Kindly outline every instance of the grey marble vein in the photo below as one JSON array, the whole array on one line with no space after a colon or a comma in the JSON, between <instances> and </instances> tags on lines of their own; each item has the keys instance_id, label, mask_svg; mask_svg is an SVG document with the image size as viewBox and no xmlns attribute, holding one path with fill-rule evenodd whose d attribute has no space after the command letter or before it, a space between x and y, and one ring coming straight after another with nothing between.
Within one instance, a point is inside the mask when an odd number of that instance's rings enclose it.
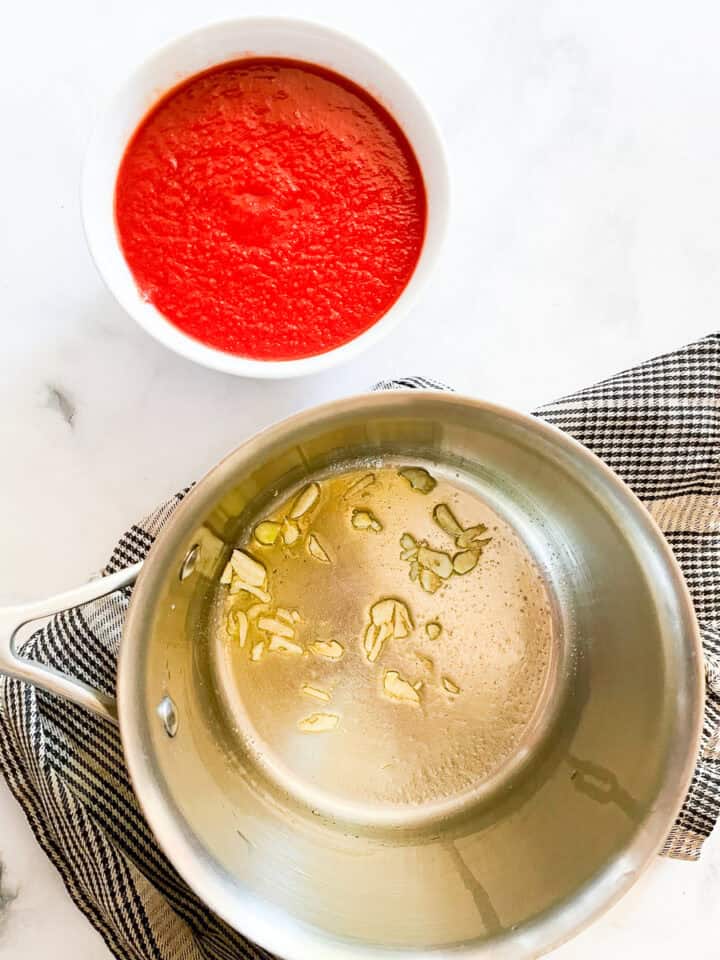
<instances>
[{"instance_id":1,"label":"grey marble vein","mask_svg":"<svg viewBox=\"0 0 720 960\"><path fill-rule=\"evenodd\" d=\"M2 927L6 919L9 905L17 898L19 890L13 890L9 889L4 882L5 868L3 863L0 859L0 928Z\"/></svg>"},{"instance_id":2,"label":"grey marble vein","mask_svg":"<svg viewBox=\"0 0 720 960\"><path fill-rule=\"evenodd\" d=\"M74 422L76 414L76 407L74 402L66 390L58 386L51 384L47 384L47 395L46 406L51 409L56 411L72 430L74 427Z\"/></svg>"}]
</instances>

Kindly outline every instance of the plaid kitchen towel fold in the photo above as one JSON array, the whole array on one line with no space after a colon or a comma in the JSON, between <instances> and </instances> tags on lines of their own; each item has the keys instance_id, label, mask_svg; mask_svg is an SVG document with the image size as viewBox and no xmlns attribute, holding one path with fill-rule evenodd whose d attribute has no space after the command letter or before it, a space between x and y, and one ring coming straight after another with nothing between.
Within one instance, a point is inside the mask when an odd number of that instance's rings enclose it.
<instances>
[{"instance_id":1,"label":"plaid kitchen towel fold","mask_svg":"<svg viewBox=\"0 0 720 960\"><path fill-rule=\"evenodd\" d=\"M122 960L216 960L270 957L220 921L188 888L158 848L138 808L128 778L117 731L93 715L18 681L0 681L0 767L42 847L59 871L73 900L102 935L112 953ZM662 853L672 857L696 860L720 813L720 404L720 335L714 335L542 408L537 415L572 434L609 464L640 496L665 533L680 562L692 592L703 635L707 672L707 702L700 756L688 796ZM117 654L130 591L126 591L59 614L25 643L24 654L72 674L110 693L114 690ZM109 573L144 558L165 521L183 497L180 493L127 532L116 546L105 572ZM422 377L381 383L378 388L443 389L442 385Z\"/></svg>"}]
</instances>

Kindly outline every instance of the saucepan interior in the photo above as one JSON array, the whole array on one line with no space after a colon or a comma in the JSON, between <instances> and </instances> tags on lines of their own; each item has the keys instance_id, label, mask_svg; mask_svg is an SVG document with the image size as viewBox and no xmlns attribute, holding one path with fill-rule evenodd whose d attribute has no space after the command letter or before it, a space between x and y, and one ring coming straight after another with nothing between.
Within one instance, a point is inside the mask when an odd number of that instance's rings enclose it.
<instances>
[{"instance_id":1,"label":"saucepan interior","mask_svg":"<svg viewBox=\"0 0 720 960\"><path fill-rule=\"evenodd\" d=\"M405 955L535 956L573 933L622 894L661 844L684 797L694 761L702 703L699 643L691 606L681 575L658 530L629 491L596 459L563 434L509 411L454 395L403 393L356 397L298 415L251 440L222 462L190 493L154 547L134 592L121 652L118 706L125 751L137 795L161 845L186 881L225 921L287 959ZM306 793L266 774L219 692L216 668L219 576L243 531L271 499L306 479L344 465L402 458L454 471L506 520L532 553L552 600L553 658L537 720L514 760L456 805L425 811L408 796L388 817L364 818L332 802L314 805ZM319 772L325 760L321 738L314 738L311 757ZM284 747L307 751L302 735L292 731ZM352 769L352 758L343 758L343 777Z\"/></svg>"}]
</instances>

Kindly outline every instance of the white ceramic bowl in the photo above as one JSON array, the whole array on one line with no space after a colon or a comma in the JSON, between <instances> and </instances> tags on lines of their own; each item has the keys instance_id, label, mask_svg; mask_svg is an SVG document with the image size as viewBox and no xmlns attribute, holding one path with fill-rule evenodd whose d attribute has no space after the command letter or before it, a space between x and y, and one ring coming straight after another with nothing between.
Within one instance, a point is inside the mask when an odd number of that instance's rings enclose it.
<instances>
[{"instance_id":1,"label":"white ceramic bowl","mask_svg":"<svg viewBox=\"0 0 720 960\"><path fill-rule=\"evenodd\" d=\"M380 340L406 314L435 263L445 231L449 197L447 166L441 139L430 114L408 83L380 56L347 35L314 23L286 18L246 18L213 23L171 41L139 66L116 94L98 122L87 151L82 186L82 210L87 240L98 270L121 305L152 336L176 352L203 365L240 376L276 378L310 374L346 360ZM146 113L167 91L189 77L216 64L249 56L279 56L317 63L347 77L371 93L398 121L414 150L424 178L427 197L426 236L416 268L402 294L378 322L347 344L311 357L286 361L255 360L216 350L183 333L141 296L119 245L114 214L114 192L118 168L129 139Z\"/></svg>"}]
</instances>

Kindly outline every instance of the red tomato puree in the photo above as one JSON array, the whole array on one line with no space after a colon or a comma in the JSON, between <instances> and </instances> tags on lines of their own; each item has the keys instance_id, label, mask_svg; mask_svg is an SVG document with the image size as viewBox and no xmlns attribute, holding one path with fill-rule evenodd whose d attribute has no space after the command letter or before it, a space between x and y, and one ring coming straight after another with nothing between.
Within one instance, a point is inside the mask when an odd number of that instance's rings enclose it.
<instances>
[{"instance_id":1,"label":"red tomato puree","mask_svg":"<svg viewBox=\"0 0 720 960\"><path fill-rule=\"evenodd\" d=\"M394 119L365 91L339 75L313 65L284 59L256 59L231 62L193 77L167 94L142 122L128 146L119 169L114 203L121 248L142 294L172 323L193 337L220 350L256 359L283 360L316 355L348 342L374 324L395 302L410 278L419 257L425 229L426 201L421 172L409 143Z\"/></svg>"}]
</instances>

